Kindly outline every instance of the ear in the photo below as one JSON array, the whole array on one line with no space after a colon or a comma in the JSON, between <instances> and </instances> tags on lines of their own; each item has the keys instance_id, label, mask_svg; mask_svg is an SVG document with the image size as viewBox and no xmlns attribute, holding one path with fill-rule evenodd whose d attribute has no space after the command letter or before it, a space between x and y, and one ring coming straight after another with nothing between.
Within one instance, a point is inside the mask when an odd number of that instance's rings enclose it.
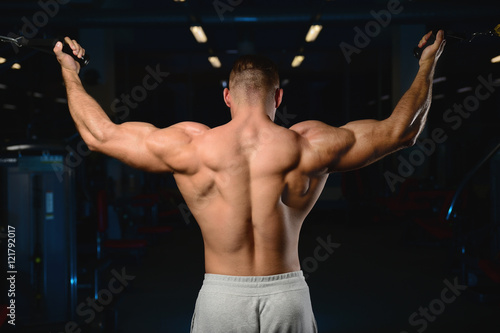
<instances>
[{"instance_id":1,"label":"ear","mask_svg":"<svg viewBox=\"0 0 500 333\"><path fill-rule=\"evenodd\" d=\"M283 90L284 89L278 88L275 93L275 108L278 109L282 101L283 95Z\"/></svg>"},{"instance_id":2,"label":"ear","mask_svg":"<svg viewBox=\"0 0 500 333\"><path fill-rule=\"evenodd\" d=\"M223 92L223 96L225 104L230 108L231 108L232 98L230 92L228 88L225 88Z\"/></svg>"}]
</instances>

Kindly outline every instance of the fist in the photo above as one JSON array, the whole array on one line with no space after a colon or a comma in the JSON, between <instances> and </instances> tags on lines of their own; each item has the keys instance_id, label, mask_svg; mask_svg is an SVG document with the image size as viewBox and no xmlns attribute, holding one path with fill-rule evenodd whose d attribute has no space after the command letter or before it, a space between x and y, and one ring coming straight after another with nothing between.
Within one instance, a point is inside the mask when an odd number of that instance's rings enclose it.
<instances>
[{"instance_id":1,"label":"fist","mask_svg":"<svg viewBox=\"0 0 500 333\"><path fill-rule=\"evenodd\" d=\"M56 56L58 61L63 69L64 69L76 72L78 74L80 70L80 64L70 55L63 52L63 43L59 41L56 44L53 50ZM80 46L76 41L69 38L70 37L65 37L64 42L68 44L71 49L76 57L81 58L85 55L85 49Z\"/></svg>"}]
</instances>

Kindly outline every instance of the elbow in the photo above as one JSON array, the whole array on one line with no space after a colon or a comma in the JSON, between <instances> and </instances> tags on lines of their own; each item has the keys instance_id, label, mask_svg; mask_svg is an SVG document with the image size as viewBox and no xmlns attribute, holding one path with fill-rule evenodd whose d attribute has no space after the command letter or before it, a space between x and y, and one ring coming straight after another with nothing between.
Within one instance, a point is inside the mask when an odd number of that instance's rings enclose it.
<instances>
[{"instance_id":1,"label":"elbow","mask_svg":"<svg viewBox=\"0 0 500 333\"><path fill-rule=\"evenodd\" d=\"M394 140L399 149L409 148L410 147L414 146L417 142L417 141L419 135L419 131L409 129L407 130L396 134L396 135Z\"/></svg>"},{"instance_id":2,"label":"elbow","mask_svg":"<svg viewBox=\"0 0 500 333\"><path fill-rule=\"evenodd\" d=\"M105 144L109 141L110 135L112 135L112 130L117 126L112 123L112 126L108 126L100 131L96 133L91 133L90 131L84 134L82 132L82 137L90 151L96 152L100 152Z\"/></svg>"},{"instance_id":3,"label":"elbow","mask_svg":"<svg viewBox=\"0 0 500 333\"><path fill-rule=\"evenodd\" d=\"M90 151L95 152L99 151L101 149L99 149L101 144L100 143L98 140L92 137L83 137L82 135L83 140L87 146Z\"/></svg>"},{"instance_id":4,"label":"elbow","mask_svg":"<svg viewBox=\"0 0 500 333\"><path fill-rule=\"evenodd\" d=\"M87 142L86 141L87 146L90 151L95 152L99 151L98 147L99 146L93 143Z\"/></svg>"},{"instance_id":5,"label":"elbow","mask_svg":"<svg viewBox=\"0 0 500 333\"><path fill-rule=\"evenodd\" d=\"M401 148L408 148L413 146L416 144L418 136L413 136L411 137L402 139L400 142Z\"/></svg>"}]
</instances>

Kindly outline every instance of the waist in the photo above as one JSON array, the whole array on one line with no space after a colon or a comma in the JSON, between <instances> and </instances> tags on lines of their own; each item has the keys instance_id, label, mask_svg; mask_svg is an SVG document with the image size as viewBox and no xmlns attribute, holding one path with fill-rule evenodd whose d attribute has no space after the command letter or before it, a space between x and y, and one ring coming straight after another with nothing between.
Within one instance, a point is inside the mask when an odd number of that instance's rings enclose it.
<instances>
[{"instance_id":1,"label":"waist","mask_svg":"<svg viewBox=\"0 0 500 333\"><path fill-rule=\"evenodd\" d=\"M247 295L256 295L269 294L297 290L308 289L308 286L303 275L303 271L295 271L282 274L263 276L238 276L214 274L205 274L203 285L201 291L205 292L224 293Z\"/></svg>"}]
</instances>

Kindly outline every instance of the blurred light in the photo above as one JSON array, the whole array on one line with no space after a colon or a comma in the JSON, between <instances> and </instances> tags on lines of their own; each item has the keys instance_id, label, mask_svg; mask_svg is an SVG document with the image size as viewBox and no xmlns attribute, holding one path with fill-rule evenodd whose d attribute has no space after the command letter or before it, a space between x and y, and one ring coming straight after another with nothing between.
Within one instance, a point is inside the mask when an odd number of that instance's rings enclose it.
<instances>
[{"instance_id":1,"label":"blurred light","mask_svg":"<svg viewBox=\"0 0 500 333\"><path fill-rule=\"evenodd\" d=\"M218 57L216 56L212 56L208 58L209 62L211 63L214 68L219 68L221 67L221 63Z\"/></svg>"},{"instance_id":2,"label":"blurred light","mask_svg":"<svg viewBox=\"0 0 500 333\"><path fill-rule=\"evenodd\" d=\"M300 66L303 61L305 58L305 57L301 55L297 55L293 60L291 66L295 68Z\"/></svg>"},{"instance_id":3,"label":"blurred light","mask_svg":"<svg viewBox=\"0 0 500 333\"><path fill-rule=\"evenodd\" d=\"M40 98L42 98L44 95L41 93L37 92L33 92L33 97Z\"/></svg>"},{"instance_id":4,"label":"blurred light","mask_svg":"<svg viewBox=\"0 0 500 333\"><path fill-rule=\"evenodd\" d=\"M461 88L457 90L457 93L462 93L470 91L472 91L472 87L463 87L465 88Z\"/></svg>"},{"instance_id":5,"label":"blurred light","mask_svg":"<svg viewBox=\"0 0 500 333\"><path fill-rule=\"evenodd\" d=\"M381 96L380 100L382 101L389 100L390 96L391 95L384 95L382 96Z\"/></svg>"},{"instance_id":6,"label":"blurred light","mask_svg":"<svg viewBox=\"0 0 500 333\"><path fill-rule=\"evenodd\" d=\"M436 94L438 95L434 95L433 98L435 100L442 99L446 96L443 94Z\"/></svg>"},{"instance_id":7,"label":"blurred light","mask_svg":"<svg viewBox=\"0 0 500 333\"><path fill-rule=\"evenodd\" d=\"M497 56L491 59L491 63L496 63L500 62L500 55L498 56Z\"/></svg>"},{"instance_id":8,"label":"blurred light","mask_svg":"<svg viewBox=\"0 0 500 333\"><path fill-rule=\"evenodd\" d=\"M185 2L185 0L174 0L174 2Z\"/></svg>"},{"instance_id":9,"label":"blurred light","mask_svg":"<svg viewBox=\"0 0 500 333\"><path fill-rule=\"evenodd\" d=\"M16 110L17 108L17 106L9 104L4 104L3 107L3 109L8 110Z\"/></svg>"},{"instance_id":10,"label":"blurred light","mask_svg":"<svg viewBox=\"0 0 500 333\"><path fill-rule=\"evenodd\" d=\"M8 60L6 58L0 57L0 64L2 64L6 62Z\"/></svg>"},{"instance_id":11,"label":"blurred light","mask_svg":"<svg viewBox=\"0 0 500 333\"><path fill-rule=\"evenodd\" d=\"M306 42L311 42L315 41L319 34L322 29L322 26L320 25L312 25L309 30L306 36Z\"/></svg>"},{"instance_id":12,"label":"blurred light","mask_svg":"<svg viewBox=\"0 0 500 333\"><path fill-rule=\"evenodd\" d=\"M283 79L281 83L282 88L283 87L287 86L290 82L290 80L288 79Z\"/></svg>"},{"instance_id":13,"label":"blurred light","mask_svg":"<svg viewBox=\"0 0 500 333\"><path fill-rule=\"evenodd\" d=\"M256 22L258 21L257 17L235 17L234 20L236 22Z\"/></svg>"},{"instance_id":14,"label":"blurred light","mask_svg":"<svg viewBox=\"0 0 500 333\"><path fill-rule=\"evenodd\" d=\"M437 83L446 81L446 77L437 77L439 78L435 78L433 81L434 84Z\"/></svg>"},{"instance_id":15,"label":"blurred light","mask_svg":"<svg viewBox=\"0 0 500 333\"><path fill-rule=\"evenodd\" d=\"M13 69L17 70L21 69L21 65L19 63L15 63L10 67Z\"/></svg>"},{"instance_id":16,"label":"blurred light","mask_svg":"<svg viewBox=\"0 0 500 333\"><path fill-rule=\"evenodd\" d=\"M0 89L7 89L7 85L3 84L0 84Z\"/></svg>"},{"instance_id":17,"label":"blurred light","mask_svg":"<svg viewBox=\"0 0 500 333\"><path fill-rule=\"evenodd\" d=\"M223 80L222 79L221 84L223 88L227 88L228 87L228 83L227 80Z\"/></svg>"},{"instance_id":18,"label":"blurred light","mask_svg":"<svg viewBox=\"0 0 500 333\"><path fill-rule=\"evenodd\" d=\"M67 104L68 102L66 98L56 98L55 101L57 103L63 104Z\"/></svg>"},{"instance_id":19,"label":"blurred light","mask_svg":"<svg viewBox=\"0 0 500 333\"><path fill-rule=\"evenodd\" d=\"M191 26L190 29L191 31L198 43L206 43L208 39L204 32L202 27L200 26Z\"/></svg>"}]
</instances>

